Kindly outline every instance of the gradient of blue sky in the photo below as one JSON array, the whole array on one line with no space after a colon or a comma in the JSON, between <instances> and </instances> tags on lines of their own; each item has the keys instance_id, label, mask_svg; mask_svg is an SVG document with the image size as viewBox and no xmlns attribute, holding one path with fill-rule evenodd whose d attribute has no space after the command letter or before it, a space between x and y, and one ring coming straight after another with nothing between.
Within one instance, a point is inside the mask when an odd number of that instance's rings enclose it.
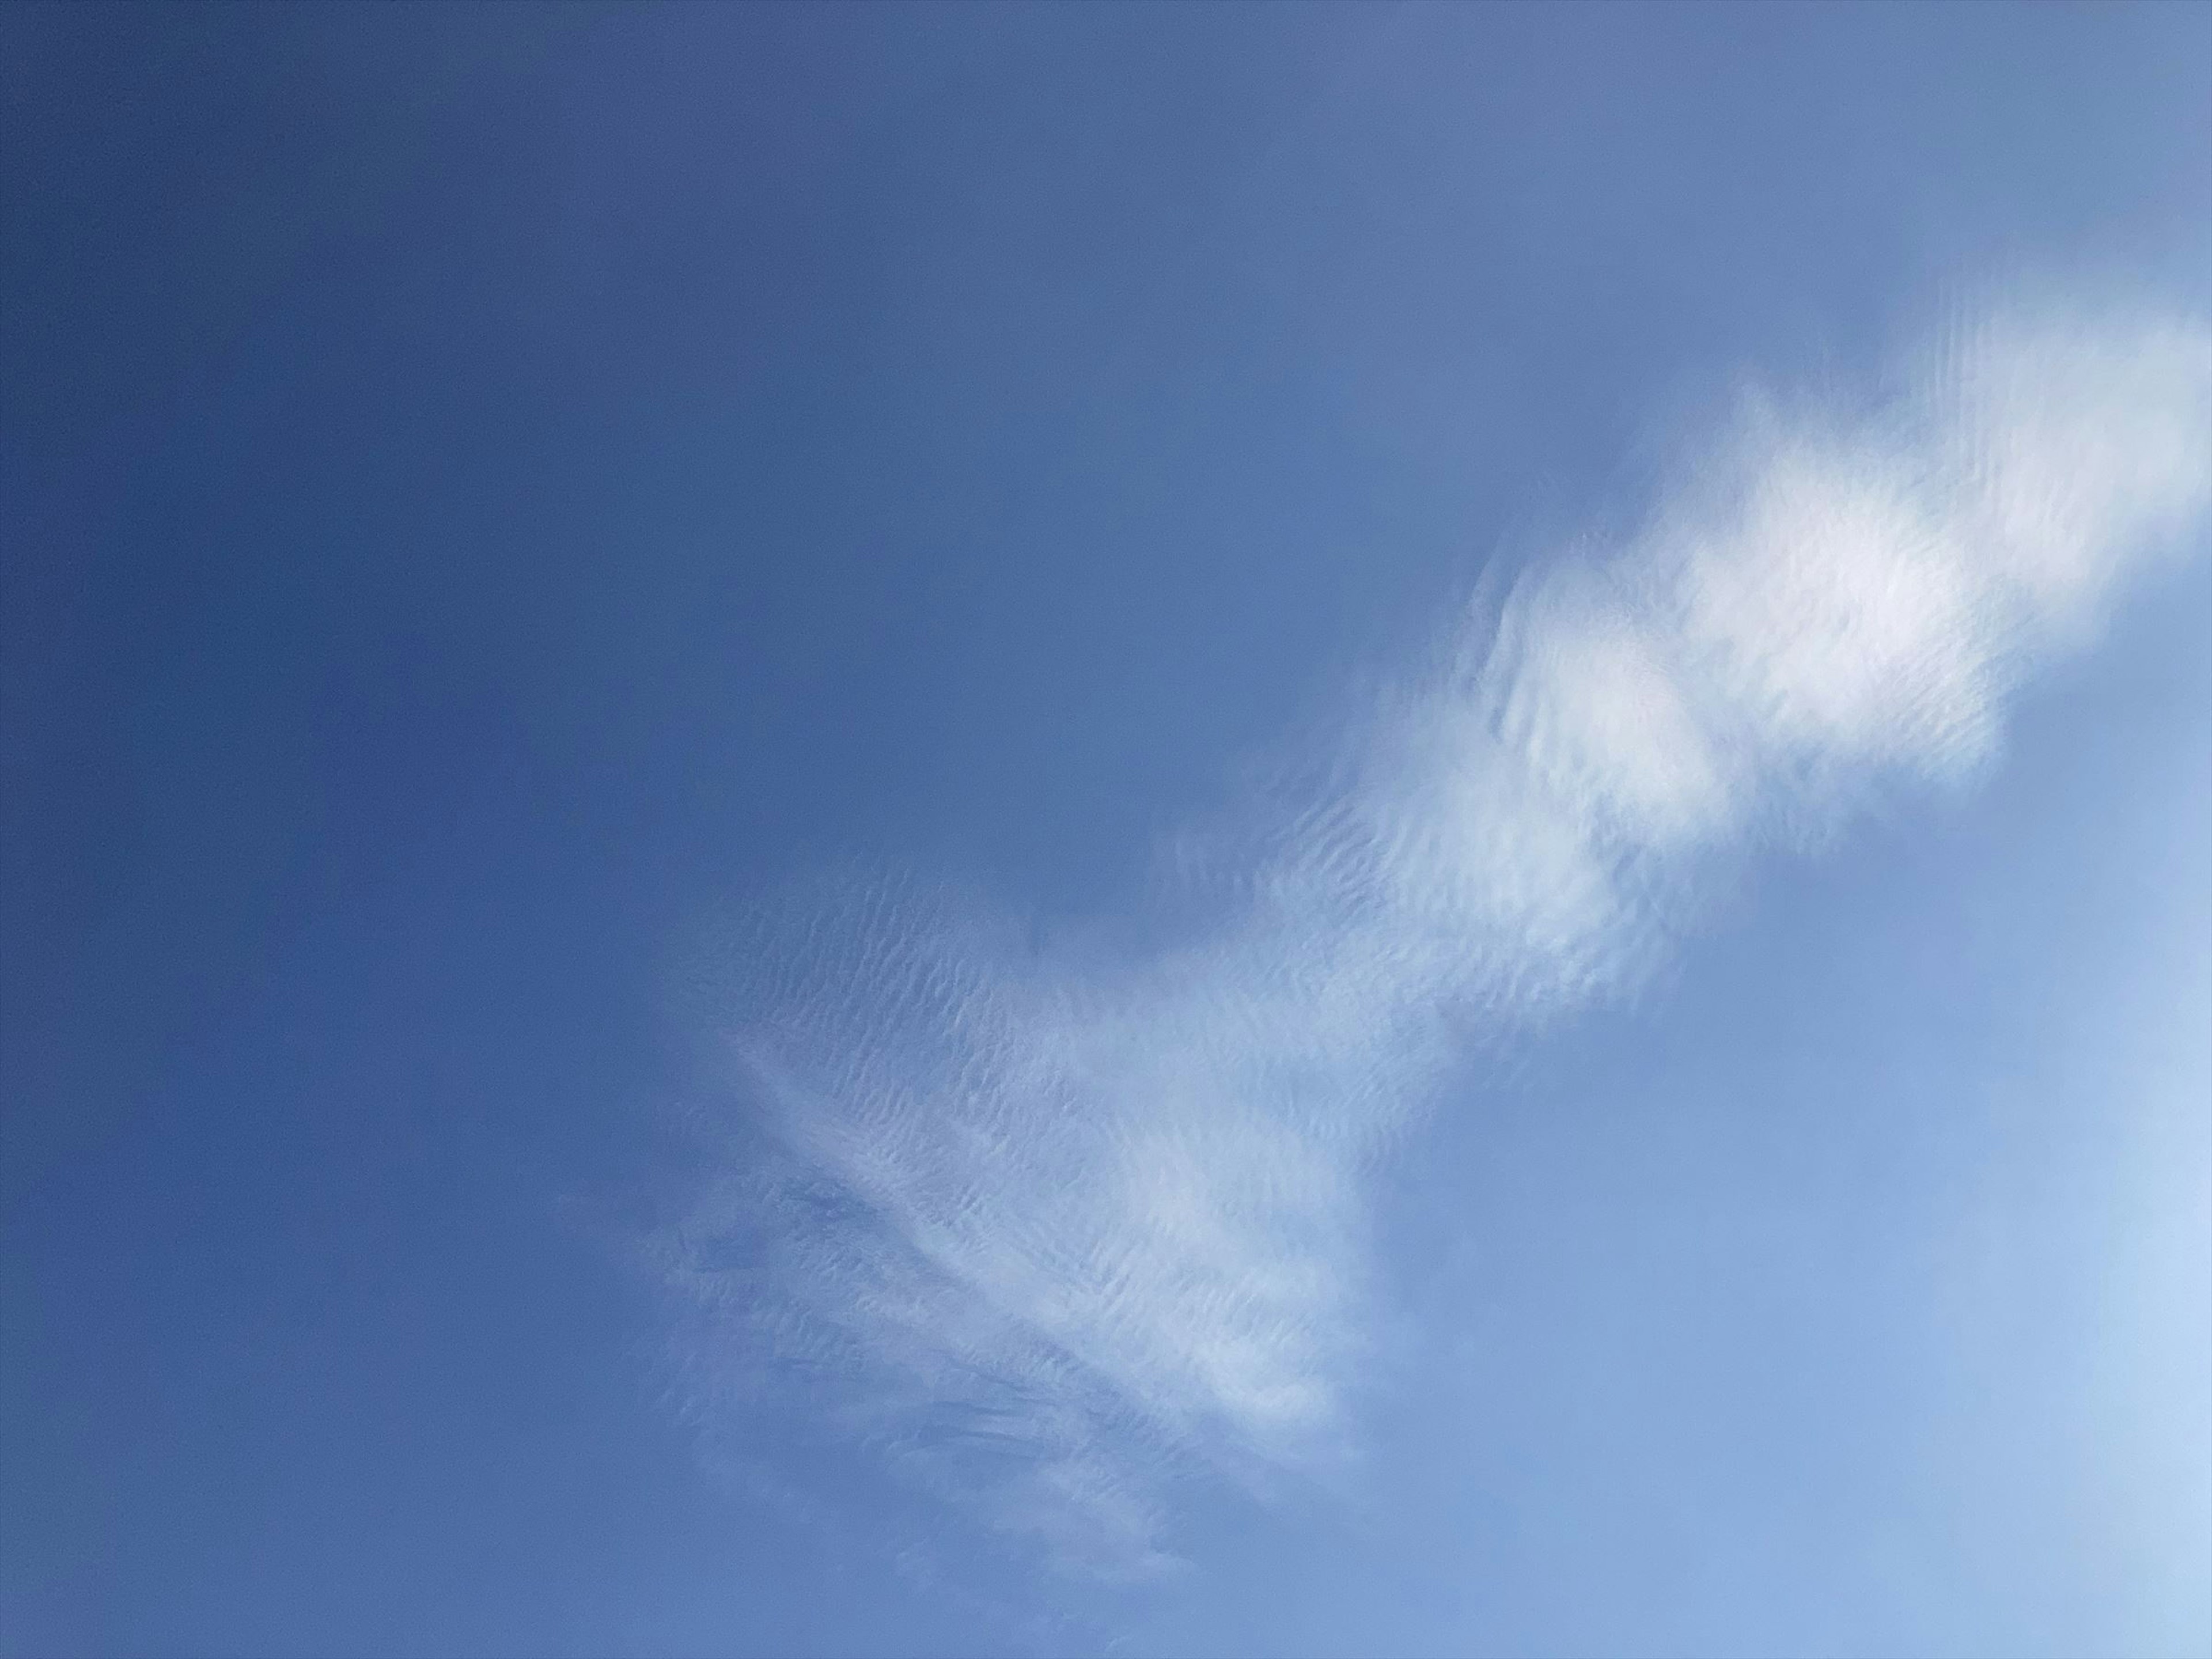
<instances>
[{"instance_id":1,"label":"gradient of blue sky","mask_svg":"<svg viewBox=\"0 0 2212 1659\"><path fill-rule=\"evenodd\" d=\"M751 915L832 872L896 868L961 884L1046 938L1134 909L1160 836L1233 807L1252 763L1412 660L1474 586L1632 519L1745 376L1846 399L1930 322L2023 289L2212 311L2212 21L2201 8L128 10L19 9L1 17L1 718L0 1652L2200 1653L2212 1647L2212 611L2204 553L2128 588L2103 637L2033 678L1966 787L1885 791L1814 855L1736 860L1656 975L1510 1038L1492 1033L1372 1177L1370 1344L1325 1467L1183 1471L1158 1501L1168 1571L1132 1582L1073 1566L787 1395L701 1402L667 1304L632 1251L697 1171L671 1111L730 1112L698 1003Z\"/></svg>"}]
</instances>

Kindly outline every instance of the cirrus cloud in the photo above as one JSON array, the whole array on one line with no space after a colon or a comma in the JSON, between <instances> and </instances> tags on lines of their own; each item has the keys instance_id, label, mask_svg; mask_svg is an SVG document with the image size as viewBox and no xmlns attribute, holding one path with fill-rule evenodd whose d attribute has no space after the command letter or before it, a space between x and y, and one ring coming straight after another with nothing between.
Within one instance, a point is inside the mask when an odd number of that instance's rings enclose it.
<instances>
[{"instance_id":1,"label":"cirrus cloud","mask_svg":"<svg viewBox=\"0 0 2212 1659\"><path fill-rule=\"evenodd\" d=\"M1647 976L1696 912L1699 876L1723 860L1832 835L1868 795L1900 781L1960 780L1992 755L2008 696L2037 665L2087 643L2116 593L2148 566L2190 550L2212 501L2212 331L2194 318L2125 306L2098 311L2001 310L1952 329L1891 367L1895 394L1864 404L1748 392L1733 424L1691 448L1633 535L1534 562L1420 672L1371 700L1292 785L1252 800L1227 832L1183 843L1143 947L1083 931L1042 948L985 900L912 880L835 879L763 908L715 990L729 1099L708 1122L712 1167L647 1251L675 1307L679 1401L697 1421L729 1423L783 1403L818 1443L848 1444L1068 1565L1124 1574L1164 1564L1171 1486L1196 1472L1253 1483L1328 1464L1347 1443L1346 1401L1380 1295L1366 1250L1368 1176L1476 1043L1528 1030Z\"/></svg>"}]
</instances>

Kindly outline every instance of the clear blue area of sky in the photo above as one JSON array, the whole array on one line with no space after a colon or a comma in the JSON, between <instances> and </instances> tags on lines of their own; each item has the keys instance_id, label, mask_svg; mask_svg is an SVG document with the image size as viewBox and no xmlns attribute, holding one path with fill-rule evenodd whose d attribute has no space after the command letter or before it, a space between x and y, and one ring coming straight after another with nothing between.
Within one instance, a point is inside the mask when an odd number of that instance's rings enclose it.
<instances>
[{"instance_id":1,"label":"clear blue area of sky","mask_svg":"<svg viewBox=\"0 0 2212 1659\"><path fill-rule=\"evenodd\" d=\"M1387 1194L1382 1255L1419 1358L1373 1405L1361 1495L1190 1499L1182 1577L1133 1589L1062 1582L979 1553L928 1583L883 1558L866 1517L905 1498L839 1470L838 1526L811 1530L708 1474L653 1394L654 1309L580 1217L645 1176L686 1060L668 1008L671 963L700 918L837 859L943 870L1056 915L1115 907L1161 829L1220 799L1237 765L1426 627L1483 567L1620 507L1656 438L1750 366L1782 378L1857 374L1894 325L2017 271L2143 277L2202 309L2212 298L2212 12L2202 8L52 8L13 6L0 29L0 1653L2191 1652L2212 1638L2212 1416L2193 1182L2212 1169L2212 594L2202 563L2137 600L2105 647L2026 699L2002 767L1965 800L1898 803L1816 861L1756 869L1665 982L1466 1085Z\"/></svg>"}]
</instances>

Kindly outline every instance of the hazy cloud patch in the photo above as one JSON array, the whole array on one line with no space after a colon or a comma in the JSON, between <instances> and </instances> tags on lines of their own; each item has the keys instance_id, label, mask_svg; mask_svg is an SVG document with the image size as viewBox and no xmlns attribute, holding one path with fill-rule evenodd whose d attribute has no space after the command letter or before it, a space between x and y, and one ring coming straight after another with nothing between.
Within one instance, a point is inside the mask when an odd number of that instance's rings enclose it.
<instances>
[{"instance_id":1,"label":"hazy cloud patch","mask_svg":"<svg viewBox=\"0 0 2212 1659\"><path fill-rule=\"evenodd\" d=\"M1513 1032L1634 985L1667 951L1713 860L1832 835L1870 789L1967 776L1992 753L2008 693L2039 661L2086 643L2119 586L2198 536L2212 493L2212 331L2196 320L2130 309L1998 313L1956 326L1889 368L1895 395L1866 406L1747 392L1734 425L1692 451L1632 538L1538 562L1422 673L1371 700L1315 784L1255 799L1236 832L1186 844L1183 875L1235 901L1177 927L1182 885L1162 882L1162 945L1036 946L982 900L907 880L830 882L761 910L757 934L730 948L710 1021L728 1068L726 1109L701 1121L714 1165L645 1249L675 1305L678 1406L703 1424L776 1408L1073 1565L1116 1574L1163 1567L1171 1486L1193 1474L1253 1482L1328 1466L1347 1445L1345 1400L1375 1308L1364 1194L1371 1165L1427 1107L1472 1039Z\"/></svg>"}]
</instances>

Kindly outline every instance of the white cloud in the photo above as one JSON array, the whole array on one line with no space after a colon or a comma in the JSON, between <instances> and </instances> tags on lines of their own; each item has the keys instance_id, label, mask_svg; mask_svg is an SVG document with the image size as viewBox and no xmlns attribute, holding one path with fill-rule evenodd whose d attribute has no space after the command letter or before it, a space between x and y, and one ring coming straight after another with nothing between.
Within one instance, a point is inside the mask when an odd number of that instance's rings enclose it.
<instances>
[{"instance_id":1,"label":"white cloud","mask_svg":"<svg viewBox=\"0 0 2212 1659\"><path fill-rule=\"evenodd\" d=\"M1735 427L1692 454L1632 540L1533 567L1491 616L1473 615L1443 668L1375 702L1320 786L1261 801L1201 873L1237 901L1166 946L1030 948L979 902L908 884L853 882L789 901L742 950L716 1021L735 1068L719 1168L650 1253L680 1307L684 1403L702 1422L757 1422L781 1399L817 1435L848 1441L1068 1562L1113 1572L1159 1565L1166 1491L1193 1470L1252 1480L1323 1466L1343 1447L1343 1397L1366 1330L1365 1178L1472 1039L1513 1031L1632 985L1664 948L1711 860L1826 833L1887 780L1959 778L1990 754L2008 690L2038 660L2083 642L2122 581L2194 536L2212 499L2212 331L2124 309L2093 315L2001 315L1952 332L1902 365L1904 393L1863 410L1752 397Z\"/></svg>"}]
</instances>

